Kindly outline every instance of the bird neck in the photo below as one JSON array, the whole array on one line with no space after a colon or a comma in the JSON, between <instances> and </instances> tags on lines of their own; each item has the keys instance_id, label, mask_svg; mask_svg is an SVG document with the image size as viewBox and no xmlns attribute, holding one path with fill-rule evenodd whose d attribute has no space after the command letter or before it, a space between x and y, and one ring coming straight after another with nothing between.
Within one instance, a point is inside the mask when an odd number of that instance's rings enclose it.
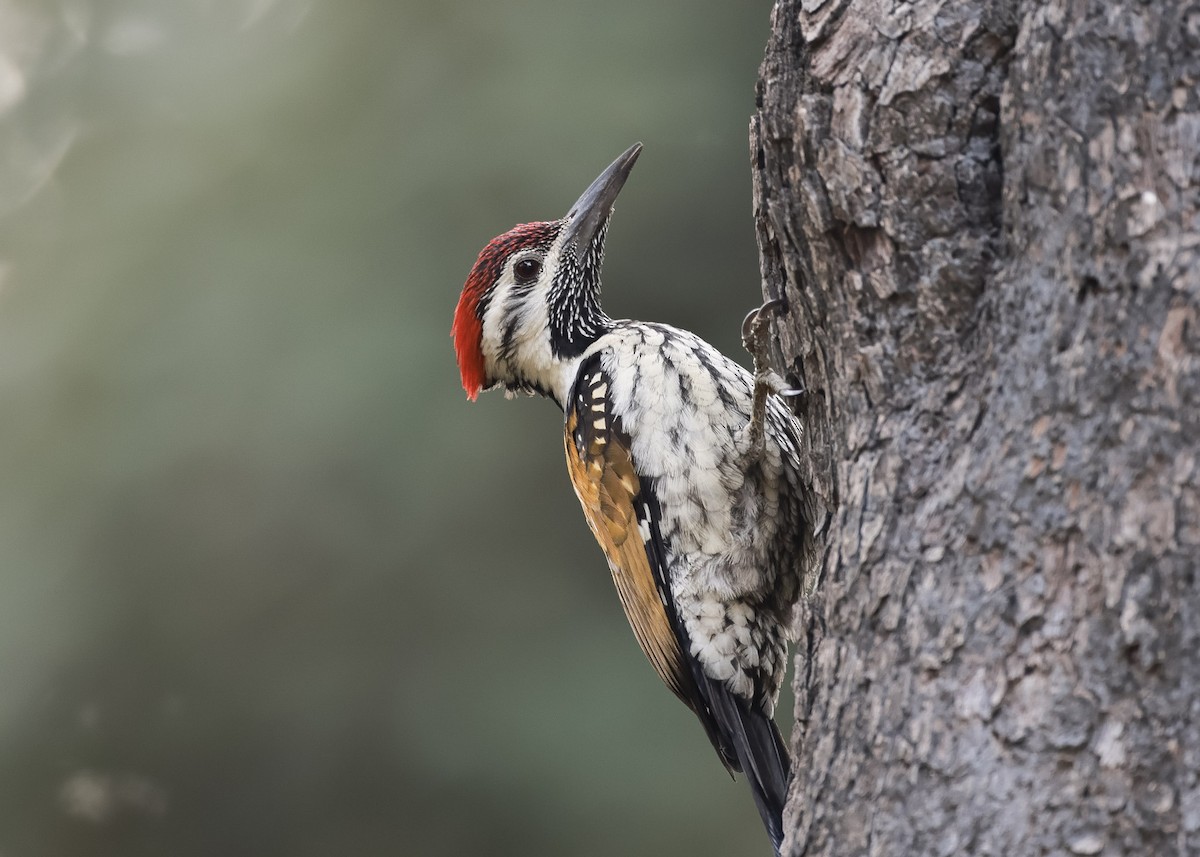
<instances>
[{"instance_id":1,"label":"bird neck","mask_svg":"<svg viewBox=\"0 0 1200 857\"><path fill-rule=\"evenodd\" d=\"M552 307L550 323L548 327L549 337L534 347L524 349L520 360L510 364L511 379L507 386L509 390L535 393L553 399L560 408L564 406L584 356L601 337L615 328L619 324L607 316L597 305L591 309L578 311L561 310L557 324Z\"/></svg>"},{"instance_id":2,"label":"bird neck","mask_svg":"<svg viewBox=\"0 0 1200 857\"><path fill-rule=\"evenodd\" d=\"M602 253L597 251L586 254L578 266L562 266L549 291L547 307L551 350L556 357L568 360L582 355L597 339L611 328L612 321L601 307L599 267Z\"/></svg>"}]
</instances>

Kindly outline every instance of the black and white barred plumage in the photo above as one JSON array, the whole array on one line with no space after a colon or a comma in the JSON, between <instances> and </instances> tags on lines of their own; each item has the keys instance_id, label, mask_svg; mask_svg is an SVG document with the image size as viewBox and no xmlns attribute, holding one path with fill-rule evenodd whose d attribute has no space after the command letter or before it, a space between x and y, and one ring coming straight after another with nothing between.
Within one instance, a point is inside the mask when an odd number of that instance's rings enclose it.
<instances>
[{"instance_id":1,"label":"black and white barred plumage","mask_svg":"<svg viewBox=\"0 0 1200 857\"><path fill-rule=\"evenodd\" d=\"M544 394L564 408L567 466L590 527L605 553L626 614L644 652L666 684L696 713L727 768L745 772L777 852L782 838L781 815L790 776L787 751L771 718L785 669L793 609L805 586L813 533L805 514L809 493L799 474L801 426L777 398L768 398L759 431L750 430L758 378L695 335L666 325L610 319L599 306L600 269L611 206L641 148L638 144L601 174L563 220L522 225L495 239L481 253L462 293L452 330L464 385L471 399L482 389L495 386Z\"/></svg>"}]
</instances>

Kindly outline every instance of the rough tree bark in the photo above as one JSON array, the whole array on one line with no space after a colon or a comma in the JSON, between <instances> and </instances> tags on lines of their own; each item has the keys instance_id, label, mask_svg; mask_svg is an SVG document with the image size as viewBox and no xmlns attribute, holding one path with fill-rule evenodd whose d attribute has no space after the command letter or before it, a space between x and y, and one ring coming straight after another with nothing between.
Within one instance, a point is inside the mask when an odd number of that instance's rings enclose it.
<instances>
[{"instance_id":1,"label":"rough tree bark","mask_svg":"<svg viewBox=\"0 0 1200 857\"><path fill-rule=\"evenodd\" d=\"M783 365L808 392L796 405L806 424L813 483L830 507L821 587L801 616L797 677L796 772L786 817L788 855L1200 855L1200 242L1200 3L1171 0L781 0L776 6L750 135L765 295L787 295L791 312L778 324Z\"/></svg>"}]
</instances>

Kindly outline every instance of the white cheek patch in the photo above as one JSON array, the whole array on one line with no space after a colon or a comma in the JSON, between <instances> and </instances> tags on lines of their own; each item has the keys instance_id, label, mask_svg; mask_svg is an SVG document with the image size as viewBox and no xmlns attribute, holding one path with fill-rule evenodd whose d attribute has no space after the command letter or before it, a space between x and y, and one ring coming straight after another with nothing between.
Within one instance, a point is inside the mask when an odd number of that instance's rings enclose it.
<instances>
[{"instance_id":1,"label":"white cheek patch","mask_svg":"<svg viewBox=\"0 0 1200 857\"><path fill-rule=\"evenodd\" d=\"M574 382L579 360L564 361L553 353L550 332L550 292L561 257L560 237L546 252L542 259L542 273L533 284L517 284L513 271L513 263L525 257L517 253L507 261L498 281L489 295L482 321L482 350L488 379L498 385L514 385L547 393L559 401Z\"/></svg>"},{"instance_id":2,"label":"white cheek patch","mask_svg":"<svg viewBox=\"0 0 1200 857\"><path fill-rule=\"evenodd\" d=\"M503 333L508 300L514 283L509 265L506 267L499 281L494 288L482 320L482 347L489 375L499 374L496 370Z\"/></svg>"},{"instance_id":3,"label":"white cheek patch","mask_svg":"<svg viewBox=\"0 0 1200 857\"><path fill-rule=\"evenodd\" d=\"M536 349L543 344L548 326L547 292L552 282L553 272L557 267L561 253L557 239L542 259L542 274L539 281L531 285L521 285L516 282L513 272L514 259L520 258L519 253L507 260L499 280L492 291L482 321L482 349L488 374L506 381L510 369L502 353L506 335L510 336L510 352L516 358L515 362L523 365L531 361L539 361L541 354L525 354L527 349Z\"/></svg>"}]
</instances>

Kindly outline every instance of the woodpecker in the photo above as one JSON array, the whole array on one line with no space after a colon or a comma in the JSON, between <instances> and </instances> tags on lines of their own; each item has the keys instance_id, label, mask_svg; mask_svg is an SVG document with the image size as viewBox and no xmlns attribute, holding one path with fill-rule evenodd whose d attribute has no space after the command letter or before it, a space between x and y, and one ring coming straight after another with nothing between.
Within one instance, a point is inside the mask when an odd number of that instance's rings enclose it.
<instances>
[{"instance_id":1,"label":"woodpecker","mask_svg":"<svg viewBox=\"0 0 1200 857\"><path fill-rule=\"evenodd\" d=\"M777 855L782 841L782 812L790 779L790 755L772 718L783 676L794 607L806 588L813 533L799 463L801 426L776 395L790 393L765 364L767 321L780 304L772 301L748 315L741 333L756 366L753 374L692 333L663 324L611 319L600 306L600 271L612 206L643 147L634 144L599 175L562 219L519 225L491 241L478 256L458 300L451 331L464 390L472 401L484 388L536 394L552 399L564 412L564 443L568 472L589 526L605 555L624 611L641 648L664 683L695 713L729 773L744 772Z\"/></svg>"}]
</instances>

